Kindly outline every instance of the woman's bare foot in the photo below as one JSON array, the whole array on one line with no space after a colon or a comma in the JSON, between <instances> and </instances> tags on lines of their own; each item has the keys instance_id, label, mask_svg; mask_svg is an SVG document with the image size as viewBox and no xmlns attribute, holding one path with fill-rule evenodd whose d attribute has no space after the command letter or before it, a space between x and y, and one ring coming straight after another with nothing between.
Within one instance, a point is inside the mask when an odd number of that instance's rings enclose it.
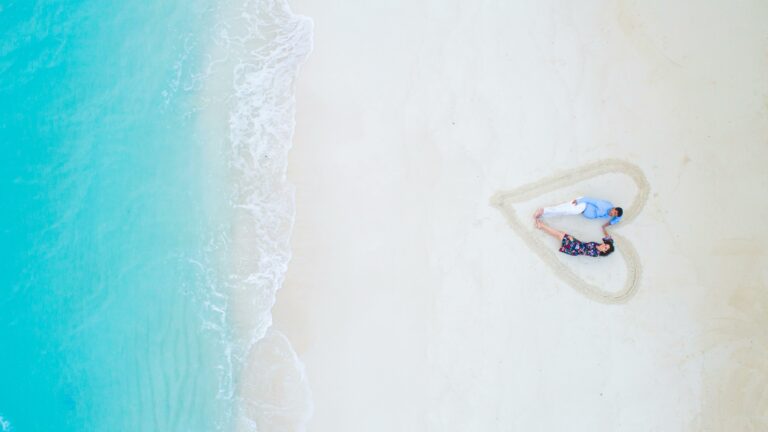
<instances>
[{"instance_id":1,"label":"woman's bare foot","mask_svg":"<svg viewBox=\"0 0 768 432\"><path fill-rule=\"evenodd\" d=\"M534 213L534 218L538 219L539 218L541 217L543 213L543 209L542 208L538 208Z\"/></svg>"},{"instance_id":2,"label":"woman's bare foot","mask_svg":"<svg viewBox=\"0 0 768 432\"><path fill-rule=\"evenodd\" d=\"M543 225L544 225L542 221L539 219L535 219L535 224L536 228L541 229L542 229Z\"/></svg>"}]
</instances>

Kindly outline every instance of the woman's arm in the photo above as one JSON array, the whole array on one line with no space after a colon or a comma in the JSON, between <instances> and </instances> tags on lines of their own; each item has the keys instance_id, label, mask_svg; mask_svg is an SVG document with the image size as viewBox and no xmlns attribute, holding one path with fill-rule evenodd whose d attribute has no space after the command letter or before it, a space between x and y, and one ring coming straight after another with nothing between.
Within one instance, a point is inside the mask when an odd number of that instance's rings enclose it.
<instances>
[{"instance_id":1,"label":"woman's arm","mask_svg":"<svg viewBox=\"0 0 768 432\"><path fill-rule=\"evenodd\" d=\"M554 237L560 241L562 241L563 237L567 234L565 232L559 231L548 226L541 221L542 220L537 219L536 222L536 227L546 232Z\"/></svg>"},{"instance_id":2,"label":"woman's arm","mask_svg":"<svg viewBox=\"0 0 768 432\"><path fill-rule=\"evenodd\" d=\"M603 237L610 237L610 234L607 232L606 227L610 224L606 224L602 226L602 230L604 235Z\"/></svg>"}]
</instances>

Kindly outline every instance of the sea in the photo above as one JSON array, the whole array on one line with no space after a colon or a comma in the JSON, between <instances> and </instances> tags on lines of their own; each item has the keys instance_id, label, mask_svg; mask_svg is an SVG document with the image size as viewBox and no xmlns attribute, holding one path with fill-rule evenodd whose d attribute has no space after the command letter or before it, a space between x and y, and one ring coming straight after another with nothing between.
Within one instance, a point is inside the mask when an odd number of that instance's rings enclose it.
<instances>
[{"instance_id":1,"label":"sea","mask_svg":"<svg viewBox=\"0 0 768 432\"><path fill-rule=\"evenodd\" d=\"M294 219L293 190L285 175L295 124L295 85L301 66L312 50L312 19L294 14L285 0L166 0L153 2L86 0L1 0L0 5L0 279L0 432L133 431L301 431L312 416L311 392L300 360L286 337L272 329L271 309L290 262L290 237Z\"/></svg>"}]
</instances>

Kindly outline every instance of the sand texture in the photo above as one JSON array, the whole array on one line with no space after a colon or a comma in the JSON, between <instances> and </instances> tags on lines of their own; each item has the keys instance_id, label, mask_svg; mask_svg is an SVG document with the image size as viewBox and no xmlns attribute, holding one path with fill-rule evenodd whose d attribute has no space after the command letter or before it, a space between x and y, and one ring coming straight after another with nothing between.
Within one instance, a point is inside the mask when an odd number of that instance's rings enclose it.
<instances>
[{"instance_id":1,"label":"sand texture","mask_svg":"<svg viewBox=\"0 0 768 432\"><path fill-rule=\"evenodd\" d=\"M557 276L590 299L606 304L624 303L632 297L638 288L642 271L642 264L637 252L630 240L613 233L618 254L622 256L627 270L627 277L620 291L609 292L586 281L570 268L556 258L557 251L547 246L540 239L542 235L531 231L531 217L520 217L513 208L514 204L563 187L571 185L580 181L608 173L621 173L630 177L636 184L638 191L630 206L626 208L620 224L625 225L631 222L642 210L648 198L649 185L640 168L627 162L619 160L601 160L575 169L559 173L509 191L499 192L492 197L491 203L503 212L512 228L532 250L544 260L553 270Z\"/></svg>"},{"instance_id":2,"label":"sand texture","mask_svg":"<svg viewBox=\"0 0 768 432\"><path fill-rule=\"evenodd\" d=\"M763 198L768 187L768 7L765 2L718 3L602 1L465 1L315 2L295 0L293 10L314 20L314 49L296 81L296 130L286 175L295 188L296 215L288 271L274 308L274 328L289 339L304 367L315 409L306 429L313 432L620 431L760 431L768 425L768 331L768 234L761 224L768 219L768 203ZM625 209L624 220L611 228L619 252L603 258L572 257L557 252L557 240L533 228L532 214L537 207L561 203L582 195L608 200ZM552 218L547 223L584 241L600 240L602 222L573 216Z\"/></svg>"}]
</instances>

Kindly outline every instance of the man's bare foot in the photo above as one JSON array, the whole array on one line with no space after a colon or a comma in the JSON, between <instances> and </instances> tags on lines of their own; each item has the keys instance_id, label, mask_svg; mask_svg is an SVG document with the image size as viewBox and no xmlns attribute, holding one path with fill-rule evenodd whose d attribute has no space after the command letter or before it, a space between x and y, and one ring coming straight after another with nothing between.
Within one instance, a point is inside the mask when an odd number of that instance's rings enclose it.
<instances>
[{"instance_id":1,"label":"man's bare foot","mask_svg":"<svg viewBox=\"0 0 768 432\"><path fill-rule=\"evenodd\" d=\"M541 217L543 213L543 209L541 207L534 212L534 218L538 219L539 218Z\"/></svg>"}]
</instances>

